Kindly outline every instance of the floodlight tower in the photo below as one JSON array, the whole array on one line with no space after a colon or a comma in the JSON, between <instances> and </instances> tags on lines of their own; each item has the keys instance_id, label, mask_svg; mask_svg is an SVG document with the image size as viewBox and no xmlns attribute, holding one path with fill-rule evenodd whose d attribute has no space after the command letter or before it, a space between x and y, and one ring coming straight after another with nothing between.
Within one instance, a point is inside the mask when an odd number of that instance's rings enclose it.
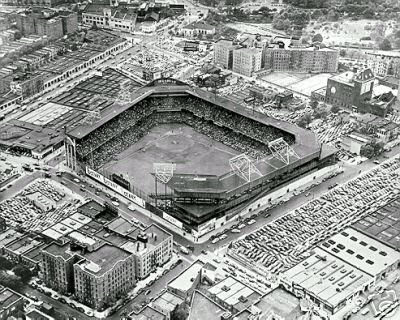
<instances>
[{"instance_id":1,"label":"floodlight tower","mask_svg":"<svg viewBox=\"0 0 400 320\"><path fill-rule=\"evenodd\" d=\"M290 157L293 156L297 158L297 159L301 159L298 155L290 145L282 138L279 138L275 140L268 143L268 146L271 152L275 158L281 161L287 165L289 164L291 160Z\"/></svg>"},{"instance_id":2,"label":"floodlight tower","mask_svg":"<svg viewBox=\"0 0 400 320\"><path fill-rule=\"evenodd\" d=\"M243 178L246 182L250 182L252 178L252 174L256 174L259 177L263 175L261 173L254 164L252 160L248 155L244 154L240 154L240 155L234 157L229 160L229 163L233 172L237 174L239 177Z\"/></svg>"}]
</instances>

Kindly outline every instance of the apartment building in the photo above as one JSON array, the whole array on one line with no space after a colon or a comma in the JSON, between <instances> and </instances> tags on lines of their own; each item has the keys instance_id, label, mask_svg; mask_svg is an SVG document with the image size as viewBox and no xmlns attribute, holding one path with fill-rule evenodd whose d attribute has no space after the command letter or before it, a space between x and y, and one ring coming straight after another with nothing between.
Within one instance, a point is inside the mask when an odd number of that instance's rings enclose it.
<instances>
[{"instance_id":1,"label":"apartment building","mask_svg":"<svg viewBox=\"0 0 400 320\"><path fill-rule=\"evenodd\" d=\"M400 78L400 52L390 51L374 51L372 52L365 52L366 56L366 61L367 67L371 69L373 73L377 76L382 77L389 75L395 76L396 78Z\"/></svg>"},{"instance_id":2,"label":"apartment building","mask_svg":"<svg viewBox=\"0 0 400 320\"><path fill-rule=\"evenodd\" d=\"M250 77L252 76L254 72L261 70L262 54L262 49L256 48L243 48L239 49L233 51L233 64L232 71Z\"/></svg>"},{"instance_id":3,"label":"apartment building","mask_svg":"<svg viewBox=\"0 0 400 320\"><path fill-rule=\"evenodd\" d=\"M73 265L77 262L82 259L75 251L71 251L70 243L60 244L54 242L42 249L42 277L45 284L51 288L63 294L68 293L73 293L74 291Z\"/></svg>"},{"instance_id":4,"label":"apartment building","mask_svg":"<svg viewBox=\"0 0 400 320\"><path fill-rule=\"evenodd\" d=\"M35 33L40 36L44 36L45 35L47 36L49 40L55 40L60 38L63 37L63 28L62 19L59 17L53 17L55 18L47 19L38 19L35 23L35 28L36 32Z\"/></svg>"},{"instance_id":5,"label":"apartment building","mask_svg":"<svg viewBox=\"0 0 400 320\"><path fill-rule=\"evenodd\" d=\"M31 12L20 13L15 16L17 28L25 35L35 34L41 36L46 36L50 40L55 40L60 38L64 35L78 31L78 24L77 13L68 11L62 11L58 13L52 10L47 9L41 10L35 9Z\"/></svg>"},{"instance_id":6,"label":"apartment building","mask_svg":"<svg viewBox=\"0 0 400 320\"><path fill-rule=\"evenodd\" d=\"M172 235L158 226L153 224L144 230L137 229L127 236L133 240L125 244L120 248L127 250L133 254L135 261L135 271L137 280L145 278L158 267L166 263L172 256L173 239Z\"/></svg>"},{"instance_id":7,"label":"apartment building","mask_svg":"<svg viewBox=\"0 0 400 320\"><path fill-rule=\"evenodd\" d=\"M264 50L264 68L277 72L283 72L290 71L297 72L314 73L333 72L337 71L339 52L330 48L308 47L306 48L298 47L280 48L278 45L273 47L269 47Z\"/></svg>"},{"instance_id":8,"label":"apartment building","mask_svg":"<svg viewBox=\"0 0 400 320\"><path fill-rule=\"evenodd\" d=\"M97 309L109 304L115 303L119 298L132 289L135 283L135 261L133 255L124 250L109 244L103 244L102 246L91 252L83 254L83 259L74 265L74 282L75 296L77 300L87 305Z\"/></svg>"},{"instance_id":9,"label":"apartment building","mask_svg":"<svg viewBox=\"0 0 400 320\"><path fill-rule=\"evenodd\" d=\"M129 222L121 218L117 218L93 235L82 232L78 230L66 232L65 239L70 239L64 244L54 242L43 249L42 262L43 280L50 287L57 291L64 293L68 292L73 293L77 300L96 309L113 304L121 297L132 289L138 279L145 278L158 267L163 265L172 258L173 236L156 225L151 225L145 229L133 227Z\"/></svg>"},{"instance_id":10,"label":"apartment building","mask_svg":"<svg viewBox=\"0 0 400 320\"><path fill-rule=\"evenodd\" d=\"M214 64L218 65L225 69L232 69L233 65L233 54L234 50L239 48L239 46L233 44L233 41L227 40L220 40L214 43Z\"/></svg>"}]
</instances>

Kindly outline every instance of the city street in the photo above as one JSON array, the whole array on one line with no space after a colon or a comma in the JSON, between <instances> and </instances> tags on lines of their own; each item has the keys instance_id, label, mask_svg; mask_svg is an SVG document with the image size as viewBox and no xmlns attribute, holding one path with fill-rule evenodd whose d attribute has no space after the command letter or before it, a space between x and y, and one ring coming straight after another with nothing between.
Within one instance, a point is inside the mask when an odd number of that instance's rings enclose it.
<instances>
[{"instance_id":1,"label":"city street","mask_svg":"<svg viewBox=\"0 0 400 320\"><path fill-rule=\"evenodd\" d=\"M54 307L56 315L55 316L57 320L62 320L67 319L68 316L73 317L78 320L84 320L95 319L92 317L90 317L72 308L68 304L64 304L43 293L40 292L26 285L21 291L21 293L26 294L32 295L36 297L41 301L50 305Z\"/></svg>"}]
</instances>

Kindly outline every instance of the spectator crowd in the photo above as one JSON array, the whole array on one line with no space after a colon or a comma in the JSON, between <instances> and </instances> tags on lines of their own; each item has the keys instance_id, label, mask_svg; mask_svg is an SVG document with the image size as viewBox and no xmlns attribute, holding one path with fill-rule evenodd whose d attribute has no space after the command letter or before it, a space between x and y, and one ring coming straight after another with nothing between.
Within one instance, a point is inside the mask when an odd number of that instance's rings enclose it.
<instances>
[{"instance_id":1,"label":"spectator crowd","mask_svg":"<svg viewBox=\"0 0 400 320\"><path fill-rule=\"evenodd\" d=\"M263 124L254 120L240 115L234 112L197 98L187 97L178 98L149 98L141 101L92 132L77 143L77 154L80 161L92 163L93 167L97 168L114 159L115 155L119 154L148 133L151 128L161 123L183 123L192 127L197 131L215 140L223 143L255 159L261 159L270 154L268 143L282 136L290 144L294 142L294 137L277 128Z\"/></svg>"}]
</instances>

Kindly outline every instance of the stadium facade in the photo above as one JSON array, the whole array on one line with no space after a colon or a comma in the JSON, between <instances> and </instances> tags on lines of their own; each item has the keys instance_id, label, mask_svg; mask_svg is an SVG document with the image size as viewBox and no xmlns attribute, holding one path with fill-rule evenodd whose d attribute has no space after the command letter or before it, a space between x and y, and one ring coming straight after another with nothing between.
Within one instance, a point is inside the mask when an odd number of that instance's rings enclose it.
<instances>
[{"instance_id":1,"label":"stadium facade","mask_svg":"<svg viewBox=\"0 0 400 320\"><path fill-rule=\"evenodd\" d=\"M272 192L305 175L329 165L335 161L335 153L320 145L312 132L286 122L277 120L249 110L229 100L190 86L177 80L168 78L156 80L130 93L129 102L115 104L102 111L100 117L93 123L80 125L67 132L65 140L66 160L68 166L78 172L84 172L92 178L106 185L138 205L149 210L181 228L196 235L201 235L211 230L217 220L229 220L248 207L250 203L265 197ZM180 173L174 170L174 164L159 164L154 167L155 186L160 182L165 186L151 193L140 192L140 184L133 185L130 181L119 181L99 173L98 169L102 165L97 161L102 158L105 147L108 143L113 144L118 131L122 134L127 122L140 134L140 126L144 126L142 137L147 133L151 125L176 121L172 119L176 119L190 125L199 121L211 125L236 139L240 139L253 146L254 152L251 156L243 153L229 160L230 170L219 175ZM144 121L156 118L150 125ZM193 101L197 104L196 108L192 107ZM114 155L107 155L110 160Z\"/></svg>"}]
</instances>

